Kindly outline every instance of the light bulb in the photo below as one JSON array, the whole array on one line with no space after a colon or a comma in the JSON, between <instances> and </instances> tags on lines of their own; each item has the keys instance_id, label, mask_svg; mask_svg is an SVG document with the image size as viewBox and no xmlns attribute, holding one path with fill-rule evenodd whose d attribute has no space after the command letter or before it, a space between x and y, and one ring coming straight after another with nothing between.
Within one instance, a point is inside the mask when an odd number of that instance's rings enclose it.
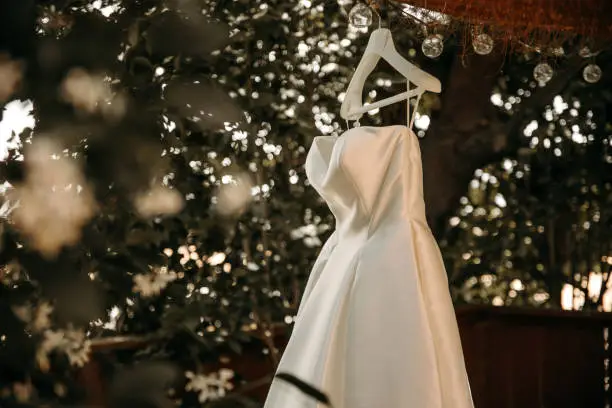
<instances>
[{"instance_id":1,"label":"light bulb","mask_svg":"<svg viewBox=\"0 0 612 408\"><path fill-rule=\"evenodd\" d=\"M474 36L472 42L473 48L476 53L480 55L486 55L491 53L493 49L494 42L491 36L485 33L481 33Z\"/></svg>"},{"instance_id":2,"label":"light bulb","mask_svg":"<svg viewBox=\"0 0 612 408\"><path fill-rule=\"evenodd\" d=\"M437 58L442 54L444 46L443 39L441 35L437 34L428 35L424 40L422 44L422 51L424 55L430 58Z\"/></svg>"},{"instance_id":3,"label":"light bulb","mask_svg":"<svg viewBox=\"0 0 612 408\"><path fill-rule=\"evenodd\" d=\"M349 11L349 22L353 27L360 28L364 28L368 27L372 24L373 18L373 13L370 7L362 3L358 3Z\"/></svg>"},{"instance_id":4,"label":"light bulb","mask_svg":"<svg viewBox=\"0 0 612 408\"><path fill-rule=\"evenodd\" d=\"M591 83L595 83L599 81L601 79L602 75L602 70L598 65L594 64L589 64L584 68L583 73L583 77L586 82Z\"/></svg>"},{"instance_id":5,"label":"light bulb","mask_svg":"<svg viewBox=\"0 0 612 408\"><path fill-rule=\"evenodd\" d=\"M543 85L550 81L553 76L554 71L552 67L547 63L539 63L534 69L533 74L534 78L538 81L540 85Z\"/></svg>"}]
</instances>

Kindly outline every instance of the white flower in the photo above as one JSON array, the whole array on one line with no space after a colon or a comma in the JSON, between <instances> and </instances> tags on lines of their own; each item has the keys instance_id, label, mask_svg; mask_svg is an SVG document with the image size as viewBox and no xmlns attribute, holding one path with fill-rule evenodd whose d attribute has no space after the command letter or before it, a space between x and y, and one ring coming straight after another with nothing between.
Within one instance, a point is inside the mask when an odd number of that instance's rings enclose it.
<instances>
[{"instance_id":1,"label":"white flower","mask_svg":"<svg viewBox=\"0 0 612 408\"><path fill-rule=\"evenodd\" d=\"M217 193L217 211L221 214L226 216L235 214L241 212L249 204L252 199L252 190L253 184L248 174L245 173L234 176L226 175L222 177L222 183Z\"/></svg>"},{"instance_id":2,"label":"white flower","mask_svg":"<svg viewBox=\"0 0 612 408\"><path fill-rule=\"evenodd\" d=\"M13 312L19 319L28 324L30 329L35 332L40 332L51 326L50 316L53 311L53 307L47 302L43 302L36 307L36 309L31 305L16 306L12 307Z\"/></svg>"},{"instance_id":3,"label":"white flower","mask_svg":"<svg viewBox=\"0 0 612 408\"><path fill-rule=\"evenodd\" d=\"M233 385L230 380L234 377L234 371L227 369L222 369L217 373L212 373L208 375L200 374L196 374L190 371L186 371L185 375L189 380L185 388L186 391L193 391L198 393L198 399L200 403L210 400L217 399L226 395L226 391L233 389Z\"/></svg>"},{"instance_id":4,"label":"white flower","mask_svg":"<svg viewBox=\"0 0 612 408\"><path fill-rule=\"evenodd\" d=\"M135 197L134 204L140 216L147 218L160 215L172 215L181 211L184 204L182 195L175 190L160 186L156 186L151 189L150 190Z\"/></svg>"},{"instance_id":5,"label":"white flower","mask_svg":"<svg viewBox=\"0 0 612 408\"><path fill-rule=\"evenodd\" d=\"M89 114L100 112L109 120L115 120L121 118L125 113L127 105L125 96L120 94L114 94L111 85L111 78L98 74L92 74L81 68L75 68L70 71L64 80L61 87L61 96L63 100L73 105L76 109Z\"/></svg>"},{"instance_id":6,"label":"white flower","mask_svg":"<svg viewBox=\"0 0 612 408\"><path fill-rule=\"evenodd\" d=\"M13 394L16 400L20 403L25 403L29 401L33 394L34 389L30 381L22 383L18 382L13 383Z\"/></svg>"},{"instance_id":7,"label":"white flower","mask_svg":"<svg viewBox=\"0 0 612 408\"><path fill-rule=\"evenodd\" d=\"M92 113L98 109L103 101L110 98L112 94L110 88L102 76L91 75L82 68L75 68L70 71L62 84L61 93L63 99L77 108L89 113Z\"/></svg>"},{"instance_id":8,"label":"white flower","mask_svg":"<svg viewBox=\"0 0 612 408\"><path fill-rule=\"evenodd\" d=\"M51 325L50 316L53 311L53 308L48 302L44 302L39 305L37 309L33 320L31 323L32 329L37 332L47 329Z\"/></svg>"},{"instance_id":9,"label":"white flower","mask_svg":"<svg viewBox=\"0 0 612 408\"><path fill-rule=\"evenodd\" d=\"M177 274L173 271L168 271L166 267L164 267L155 269L148 274L136 274L133 278L134 286L133 291L141 294L142 297L151 297L160 294L161 290L167 287L169 283L177 279Z\"/></svg>"},{"instance_id":10,"label":"white flower","mask_svg":"<svg viewBox=\"0 0 612 408\"><path fill-rule=\"evenodd\" d=\"M49 140L39 139L31 147L26 155L26 178L24 184L16 186L12 193L19 202L12 215L16 225L32 242L33 246L45 256L50 257L56 256L63 246L76 244L80 240L82 226L94 215L96 205L93 195L87 187L84 177L73 160L65 157L52 156L58 149Z\"/></svg>"},{"instance_id":11,"label":"white flower","mask_svg":"<svg viewBox=\"0 0 612 408\"><path fill-rule=\"evenodd\" d=\"M328 230L329 226L325 224L308 224L310 225L305 225L291 231L290 235L292 239L296 240L301 239L307 247L317 247L323 245L318 235Z\"/></svg>"},{"instance_id":12,"label":"white flower","mask_svg":"<svg viewBox=\"0 0 612 408\"><path fill-rule=\"evenodd\" d=\"M3 102L7 100L15 90L22 78L22 65L18 62L11 60L4 55L0 55L0 102Z\"/></svg>"},{"instance_id":13,"label":"white flower","mask_svg":"<svg viewBox=\"0 0 612 408\"><path fill-rule=\"evenodd\" d=\"M48 371L50 365L48 357L52 351L57 351L65 353L68 358L70 364L74 366L82 367L89 361L90 345L90 341L86 339L85 331L69 328L68 329L55 331L47 329L44 333L44 337L37 351L37 360L41 370Z\"/></svg>"}]
</instances>

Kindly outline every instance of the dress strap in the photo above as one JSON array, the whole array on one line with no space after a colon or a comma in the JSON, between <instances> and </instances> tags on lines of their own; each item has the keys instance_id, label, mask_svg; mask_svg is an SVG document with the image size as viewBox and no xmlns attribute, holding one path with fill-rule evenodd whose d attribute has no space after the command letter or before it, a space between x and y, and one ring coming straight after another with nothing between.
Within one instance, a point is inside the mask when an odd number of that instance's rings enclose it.
<instances>
[{"instance_id":1,"label":"dress strap","mask_svg":"<svg viewBox=\"0 0 612 408\"><path fill-rule=\"evenodd\" d=\"M411 116L410 109L411 111L410 102L410 97L408 97L406 101L407 112L406 121L407 127L411 128L412 121L411 120ZM410 92L410 82L408 81L406 81L407 89L408 92Z\"/></svg>"},{"instance_id":2,"label":"dress strap","mask_svg":"<svg viewBox=\"0 0 612 408\"><path fill-rule=\"evenodd\" d=\"M410 96L407 100L407 128L412 129L420 100L422 95L425 92L417 87L416 91L417 91L416 95L417 97L413 112L411 115ZM408 80L407 82L407 91L411 91L410 87L410 83Z\"/></svg>"},{"instance_id":3,"label":"dress strap","mask_svg":"<svg viewBox=\"0 0 612 408\"><path fill-rule=\"evenodd\" d=\"M421 93L418 93L414 109L412 116L411 115L408 127L411 129L413 128L413 124L415 119L418 108L419 103L422 95L423 95L423 92L419 92ZM407 104L408 102L408 106L410 106L410 102L408 99Z\"/></svg>"}]
</instances>

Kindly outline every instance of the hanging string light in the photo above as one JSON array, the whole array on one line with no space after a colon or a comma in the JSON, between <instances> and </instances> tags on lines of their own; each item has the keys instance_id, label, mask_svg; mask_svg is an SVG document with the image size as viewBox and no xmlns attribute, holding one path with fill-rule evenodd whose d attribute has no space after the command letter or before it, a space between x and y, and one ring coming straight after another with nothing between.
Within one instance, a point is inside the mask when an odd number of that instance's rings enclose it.
<instances>
[{"instance_id":1,"label":"hanging string light","mask_svg":"<svg viewBox=\"0 0 612 408\"><path fill-rule=\"evenodd\" d=\"M403 18L425 29L434 29L445 36L457 37L460 43L469 44L477 55L487 55L500 44L504 46L499 48L507 52L515 52L523 49L520 45L527 45L530 53L534 51L543 56L556 58L578 54L586 58L591 58L609 46L612 35L610 29L612 19L612 3L608 0L567 0L560 2L556 0L396 0L392 2ZM423 45L426 55L437 55L438 45L436 39L427 39ZM366 0L374 3L380 0ZM570 47L564 50L561 45ZM544 78L549 74L544 73Z\"/></svg>"},{"instance_id":2,"label":"hanging string light","mask_svg":"<svg viewBox=\"0 0 612 408\"><path fill-rule=\"evenodd\" d=\"M534 78L542 87L552 79L554 73L553 68L547 63L543 62L535 66L533 73Z\"/></svg>"},{"instance_id":3,"label":"hanging string light","mask_svg":"<svg viewBox=\"0 0 612 408\"><path fill-rule=\"evenodd\" d=\"M585 30L589 30L582 19L569 12L559 16L560 20L551 25L547 23L546 16L539 12L547 8L542 5L554 0L533 0L542 3L541 5L532 4L532 0L517 0L524 12L537 12L540 20L530 22L530 26L524 29L514 11L507 11L512 15L507 17L505 13L489 14L489 9L479 7L469 12L459 7L448 9L444 0L433 0L432 4L427 0L395 0L405 5L397 6L404 18L414 19L413 23L421 25L426 34L431 28L437 33L426 35L421 44L421 50L426 57L433 59L440 57L444 51L444 38L439 30L455 30L450 25L451 20L462 22L464 27L471 37L471 43L474 53L481 55L491 54L499 42L505 45L504 49L514 49L508 43L518 44L528 48L529 53L535 52L543 57L551 57L558 58L577 53L585 59L594 57L602 50L594 51L589 47L600 42L596 41L601 35L591 38L587 36L578 49L572 47L568 50L564 49L563 41L575 38ZM374 14L383 0L357 0L348 15L350 27L364 30L373 24ZM555 75L553 67L546 62L541 62L534 67L533 76L540 86L545 86ZM602 78L602 70L597 64L588 64L582 71L583 80L588 83L596 83ZM550 36L557 26L574 29L563 31L560 37ZM354 0L335 0L341 5L350 5ZM516 0L495 0L501 3L505 2L509 4ZM591 0L595 2L605 2L605 0ZM561 24L567 20L572 24ZM458 2L473 0L454 0ZM598 33L603 35L598 28ZM472 16L472 12L477 14Z\"/></svg>"},{"instance_id":4,"label":"hanging string light","mask_svg":"<svg viewBox=\"0 0 612 408\"><path fill-rule=\"evenodd\" d=\"M373 19L373 13L371 8L366 5L362 3L357 3L350 11L348 16L350 25L357 28L365 28L369 27L372 23Z\"/></svg>"},{"instance_id":5,"label":"hanging string light","mask_svg":"<svg viewBox=\"0 0 612 408\"><path fill-rule=\"evenodd\" d=\"M426 18L419 17L418 21L428 23L427 16L433 13L443 13L453 20L472 27L488 26L494 28L495 36L500 42L515 41L538 44L544 48L554 44L561 38L573 38L577 37L609 41L612 36L610 29L612 22L612 5L609 0L480 0L394 0L414 9L421 9L421 13L426 15ZM469 33L462 28L464 35Z\"/></svg>"},{"instance_id":6,"label":"hanging string light","mask_svg":"<svg viewBox=\"0 0 612 408\"><path fill-rule=\"evenodd\" d=\"M493 49L494 45L493 38L488 34L484 33L480 33L473 36L472 45L475 52L480 55L486 55L491 53Z\"/></svg>"},{"instance_id":7,"label":"hanging string light","mask_svg":"<svg viewBox=\"0 0 612 408\"><path fill-rule=\"evenodd\" d=\"M428 57L433 59L438 57L442 54L444 46L443 37L439 34L432 34L427 36L424 40L422 44L422 51L424 55Z\"/></svg>"},{"instance_id":8,"label":"hanging string light","mask_svg":"<svg viewBox=\"0 0 612 408\"><path fill-rule=\"evenodd\" d=\"M601 79L602 75L602 70L598 65L594 64L589 64L584 68L583 73L583 79L588 83L595 83L599 81Z\"/></svg>"}]
</instances>

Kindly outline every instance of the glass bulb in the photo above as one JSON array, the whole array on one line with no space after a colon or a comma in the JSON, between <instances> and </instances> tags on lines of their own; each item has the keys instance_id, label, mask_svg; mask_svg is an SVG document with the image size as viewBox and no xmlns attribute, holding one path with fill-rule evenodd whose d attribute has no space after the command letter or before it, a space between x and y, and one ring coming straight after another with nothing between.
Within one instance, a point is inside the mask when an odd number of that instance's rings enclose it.
<instances>
[{"instance_id":1,"label":"glass bulb","mask_svg":"<svg viewBox=\"0 0 612 408\"><path fill-rule=\"evenodd\" d=\"M534 69L533 73L534 79L536 79L539 83L542 86L549 82L553 76L554 71L552 67L547 63L539 63Z\"/></svg>"},{"instance_id":2,"label":"glass bulb","mask_svg":"<svg viewBox=\"0 0 612 408\"><path fill-rule=\"evenodd\" d=\"M584 68L583 73L583 77L586 82L591 83L595 83L599 81L601 79L602 75L602 71L600 67L598 65L594 64L589 64Z\"/></svg>"},{"instance_id":3,"label":"glass bulb","mask_svg":"<svg viewBox=\"0 0 612 408\"><path fill-rule=\"evenodd\" d=\"M422 51L424 55L430 58L437 58L442 54L444 46L443 39L441 35L437 34L428 35L424 40L422 44Z\"/></svg>"},{"instance_id":4,"label":"glass bulb","mask_svg":"<svg viewBox=\"0 0 612 408\"><path fill-rule=\"evenodd\" d=\"M368 27L372 24L373 18L373 13L370 7L362 3L358 3L350 10L349 15L349 24L357 28L364 28Z\"/></svg>"},{"instance_id":5,"label":"glass bulb","mask_svg":"<svg viewBox=\"0 0 612 408\"><path fill-rule=\"evenodd\" d=\"M486 55L491 53L493 49L494 42L491 36L485 33L481 33L475 36L474 35L472 42L473 48L476 53L480 55Z\"/></svg>"},{"instance_id":6,"label":"glass bulb","mask_svg":"<svg viewBox=\"0 0 612 408\"><path fill-rule=\"evenodd\" d=\"M583 58L588 58L594 55L591 51L589 47L585 46L579 50L579 56L581 56Z\"/></svg>"}]
</instances>

